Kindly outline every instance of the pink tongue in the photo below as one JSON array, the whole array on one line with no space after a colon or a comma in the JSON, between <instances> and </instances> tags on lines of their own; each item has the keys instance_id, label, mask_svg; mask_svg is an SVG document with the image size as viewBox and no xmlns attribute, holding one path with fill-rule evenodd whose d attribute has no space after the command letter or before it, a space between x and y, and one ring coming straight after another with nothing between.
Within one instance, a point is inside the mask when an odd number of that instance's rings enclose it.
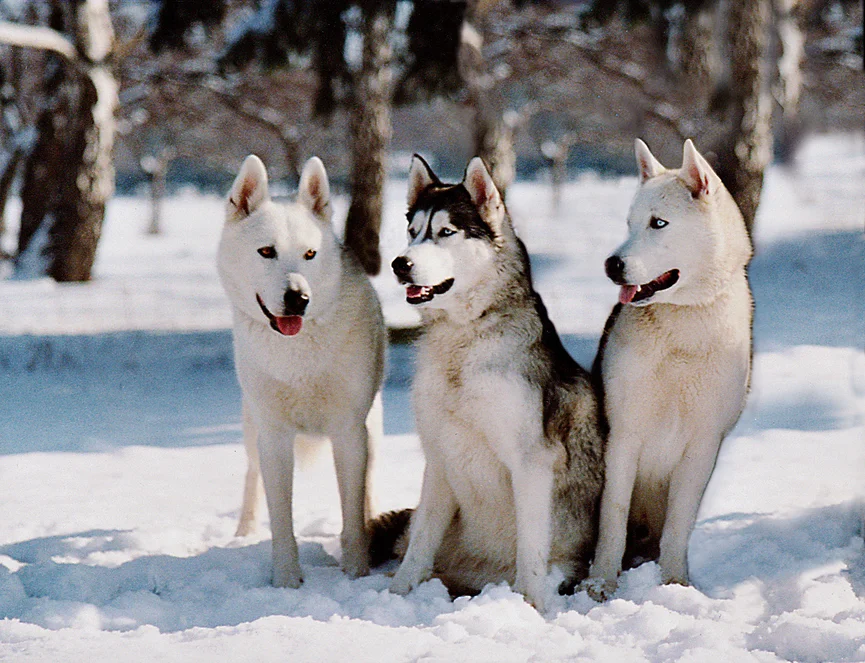
<instances>
[{"instance_id":1,"label":"pink tongue","mask_svg":"<svg viewBox=\"0 0 865 663\"><path fill-rule=\"evenodd\" d=\"M301 330L302 324L302 316L293 316L277 317L275 318L278 329L283 335L290 336L296 335Z\"/></svg>"},{"instance_id":2,"label":"pink tongue","mask_svg":"<svg viewBox=\"0 0 865 663\"><path fill-rule=\"evenodd\" d=\"M619 296L619 302L622 304L627 304L631 302L636 294L638 290L638 286L632 285L622 285Z\"/></svg>"},{"instance_id":3,"label":"pink tongue","mask_svg":"<svg viewBox=\"0 0 865 663\"><path fill-rule=\"evenodd\" d=\"M425 292L432 289L428 286L408 285L406 291L407 297L411 298L415 298L423 296Z\"/></svg>"}]
</instances>

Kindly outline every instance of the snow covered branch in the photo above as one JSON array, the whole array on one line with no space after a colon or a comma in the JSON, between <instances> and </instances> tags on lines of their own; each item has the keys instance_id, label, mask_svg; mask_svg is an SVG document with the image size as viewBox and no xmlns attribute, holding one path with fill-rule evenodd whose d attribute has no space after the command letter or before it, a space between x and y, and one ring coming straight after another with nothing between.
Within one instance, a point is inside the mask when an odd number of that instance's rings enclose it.
<instances>
[{"instance_id":1,"label":"snow covered branch","mask_svg":"<svg viewBox=\"0 0 865 663\"><path fill-rule=\"evenodd\" d=\"M50 28L39 26L24 25L6 21L0 21L0 44L51 51L73 61L77 58L77 52L73 42L61 33Z\"/></svg>"}]
</instances>

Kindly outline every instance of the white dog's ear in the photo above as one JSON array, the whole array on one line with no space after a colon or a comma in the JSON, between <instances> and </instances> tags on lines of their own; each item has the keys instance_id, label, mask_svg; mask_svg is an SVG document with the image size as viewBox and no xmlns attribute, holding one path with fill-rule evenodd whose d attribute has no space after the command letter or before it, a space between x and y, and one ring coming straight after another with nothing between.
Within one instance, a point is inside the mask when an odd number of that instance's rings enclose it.
<instances>
[{"instance_id":1,"label":"white dog's ear","mask_svg":"<svg viewBox=\"0 0 865 663\"><path fill-rule=\"evenodd\" d=\"M299 184L298 201L306 207L314 214L320 218L329 221L330 215L330 193L328 177L322 161L314 155L305 164L302 171Z\"/></svg>"},{"instance_id":2,"label":"white dog's ear","mask_svg":"<svg viewBox=\"0 0 865 663\"><path fill-rule=\"evenodd\" d=\"M486 166L480 157L473 157L466 169L463 184L482 217L496 233L500 232L504 214L504 206L499 192Z\"/></svg>"},{"instance_id":3,"label":"white dog's ear","mask_svg":"<svg viewBox=\"0 0 865 663\"><path fill-rule=\"evenodd\" d=\"M261 204L269 199L267 171L261 159L255 155L249 155L244 161L230 191L227 208L229 220L241 220L253 213Z\"/></svg>"},{"instance_id":4,"label":"white dog's ear","mask_svg":"<svg viewBox=\"0 0 865 663\"><path fill-rule=\"evenodd\" d=\"M684 142L683 153L683 162L678 176L685 184L692 194L694 198L710 194L710 174L712 171L711 167L705 159L696 149L692 141L688 139Z\"/></svg>"},{"instance_id":5,"label":"white dog's ear","mask_svg":"<svg viewBox=\"0 0 865 663\"><path fill-rule=\"evenodd\" d=\"M410 210L417 201L420 195L426 188L432 184L439 183L438 179L431 169L426 161L419 154L414 154L412 158L409 175L407 198L407 205Z\"/></svg>"},{"instance_id":6,"label":"white dog's ear","mask_svg":"<svg viewBox=\"0 0 865 663\"><path fill-rule=\"evenodd\" d=\"M639 174L641 184L654 177L661 174L666 170L662 164L655 158L646 144L638 137L635 141L635 151Z\"/></svg>"}]
</instances>

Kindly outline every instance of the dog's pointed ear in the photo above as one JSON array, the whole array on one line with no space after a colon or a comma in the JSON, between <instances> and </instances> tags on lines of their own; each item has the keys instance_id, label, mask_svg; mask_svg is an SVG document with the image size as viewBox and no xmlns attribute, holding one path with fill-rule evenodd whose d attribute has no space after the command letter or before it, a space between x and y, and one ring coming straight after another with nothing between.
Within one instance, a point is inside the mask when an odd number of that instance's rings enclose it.
<instances>
[{"instance_id":1,"label":"dog's pointed ear","mask_svg":"<svg viewBox=\"0 0 865 663\"><path fill-rule=\"evenodd\" d=\"M227 215L230 220L240 220L249 216L264 202L270 199L268 188L268 177L266 169L260 158L255 155L248 155L244 161L230 191L227 206Z\"/></svg>"},{"instance_id":2,"label":"dog's pointed ear","mask_svg":"<svg viewBox=\"0 0 865 663\"><path fill-rule=\"evenodd\" d=\"M683 162L678 176L685 184L695 198L708 195L710 192L710 175L712 171L711 167L705 159L697 150L691 140L687 139L684 144L683 149Z\"/></svg>"},{"instance_id":3,"label":"dog's pointed ear","mask_svg":"<svg viewBox=\"0 0 865 663\"><path fill-rule=\"evenodd\" d=\"M481 158L476 156L468 164L463 181L463 185L483 218L497 234L501 229L501 225L504 215L504 207L501 196L486 166Z\"/></svg>"},{"instance_id":4,"label":"dog's pointed ear","mask_svg":"<svg viewBox=\"0 0 865 663\"><path fill-rule=\"evenodd\" d=\"M638 137L635 141L635 152L640 181L641 184L654 177L661 174L666 170L662 164L655 158L646 144Z\"/></svg>"},{"instance_id":5,"label":"dog's pointed ear","mask_svg":"<svg viewBox=\"0 0 865 663\"><path fill-rule=\"evenodd\" d=\"M304 165L300 179L298 195L298 201L318 217L323 220L330 221L330 191L328 177L323 163L320 158L313 156Z\"/></svg>"},{"instance_id":6,"label":"dog's pointed ear","mask_svg":"<svg viewBox=\"0 0 865 663\"><path fill-rule=\"evenodd\" d=\"M421 193L429 186L440 182L437 177L433 172L427 162L419 154L414 154L412 158L409 175L407 198L407 207L410 209L415 205Z\"/></svg>"}]
</instances>

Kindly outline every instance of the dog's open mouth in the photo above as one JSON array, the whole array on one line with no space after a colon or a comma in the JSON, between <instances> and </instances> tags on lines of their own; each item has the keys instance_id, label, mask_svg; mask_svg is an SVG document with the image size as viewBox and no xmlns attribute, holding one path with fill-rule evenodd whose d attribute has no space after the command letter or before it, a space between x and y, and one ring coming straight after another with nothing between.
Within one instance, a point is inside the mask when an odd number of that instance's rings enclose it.
<instances>
[{"instance_id":1,"label":"dog's open mouth","mask_svg":"<svg viewBox=\"0 0 865 663\"><path fill-rule=\"evenodd\" d=\"M679 278L679 270L675 269L666 272L651 282L641 285L632 285L626 284L621 286L619 297L620 304L631 304L646 300L650 298L655 294L660 291L666 290L676 284Z\"/></svg>"},{"instance_id":2,"label":"dog's open mouth","mask_svg":"<svg viewBox=\"0 0 865 663\"><path fill-rule=\"evenodd\" d=\"M271 328L275 331L285 336L293 336L299 333L302 327L303 320L301 316L297 315L283 316L275 316L268 310L260 296L256 295L257 301L262 311L269 320Z\"/></svg>"},{"instance_id":3,"label":"dog's open mouth","mask_svg":"<svg viewBox=\"0 0 865 663\"><path fill-rule=\"evenodd\" d=\"M446 293L454 285L454 278L450 278L437 285L430 286L410 284L406 286L406 301L410 304L415 305L431 301L436 295L440 295Z\"/></svg>"}]
</instances>

